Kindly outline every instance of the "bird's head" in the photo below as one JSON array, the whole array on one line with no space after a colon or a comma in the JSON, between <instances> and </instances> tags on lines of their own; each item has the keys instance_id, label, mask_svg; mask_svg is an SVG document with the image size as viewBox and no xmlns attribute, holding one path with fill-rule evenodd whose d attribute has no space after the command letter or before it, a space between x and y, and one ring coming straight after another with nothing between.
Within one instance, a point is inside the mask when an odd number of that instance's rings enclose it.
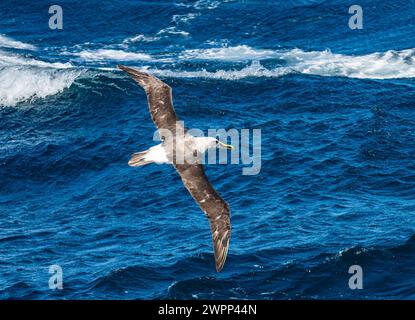
<instances>
[{"instance_id":1,"label":"bird's head","mask_svg":"<svg viewBox=\"0 0 415 320\"><path fill-rule=\"evenodd\" d=\"M217 139L214 140L216 140L215 143L217 148L222 148L232 150L235 148L232 145L228 144L222 142Z\"/></svg>"},{"instance_id":2,"label":"bird's head","mask_svg":"<svg viewBox=\"0 0 415 320\"><path fill-rule=\"evenodd\" d=\"M217 148L222 148L232 150L235 148L233 146L222 142L218 139L213 137L206 137L203 139L205 139L204 141L206 145L206 149Z\"/></svg>"}]
</instances>

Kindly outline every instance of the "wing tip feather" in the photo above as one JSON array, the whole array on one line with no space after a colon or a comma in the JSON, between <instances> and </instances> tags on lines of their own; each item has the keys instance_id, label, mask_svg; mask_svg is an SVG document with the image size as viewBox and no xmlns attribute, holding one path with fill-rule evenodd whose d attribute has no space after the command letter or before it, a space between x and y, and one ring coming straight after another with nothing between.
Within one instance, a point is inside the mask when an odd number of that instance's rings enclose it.
<instances>
[{"instance_id":1,"label":"wing tip feather","mask_svg":"<svg viewBox=\"0 0 415 320\"><path fill-rule=\"evenodd\" d=\"M117 65L117 68L125 72L133 78L138 84L146 89L151 87L158 88L164 88L172 90L171 89L171 87L161 80L152 74L129 67L122 65Z\"/></svg>"},{"instance_id":2,"label":"wing tip feather","mask_svg":"<svg viewBox=\"0 0 415 320\"><path fill-rule=\"evenodd\" d=\"M216 241L214 241L214 249L215 263L216 271L219 272L222 270L226 261L229 245L230 237L228 237L225 245L224 246L222 242L223 238L220 239Z\"/></svg>"},{"instance_id":3,"label":"wing tip feather","mask_svg":"<svg viewBox=\"0 0 415 320\"><path fill-rule=\"evenodd\" d=\"M122 65L117 65L117 68L125 72L134 77L145 78L150 78L153 77L149 74L145 72L137 70L137 69L129 67Z\"/></svg>"}]
</instances>

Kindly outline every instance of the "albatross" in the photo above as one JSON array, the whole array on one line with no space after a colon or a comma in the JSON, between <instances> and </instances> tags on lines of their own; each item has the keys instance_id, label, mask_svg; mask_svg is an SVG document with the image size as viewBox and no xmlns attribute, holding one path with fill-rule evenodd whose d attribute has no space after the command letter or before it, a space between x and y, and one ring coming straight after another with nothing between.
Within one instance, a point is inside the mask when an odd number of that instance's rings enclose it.
<instances>
[{"instance_id":1,"label":"albatross","mask_svg":"<svg viewBox=\"0 0 415 320\"><path fill-rule=\"evenodd\" d=\"M216 271L221 272L227 256L231 232L229 205L217 192L207 179L201 162L203 154L210 148L219 148L234 149L231 145L226 144L213 137L196 137L190 134L179 120L173 106L171 87L154 76L119 64L118 68L124 71L136 81L146 92L150 114L155 126L161 131L167 131L173 134L162 136L161 143L142 152L134 153L128 163L131 167L138 167L153 163L162 164L167 163L173 165L180 176L184 185L209 220L212 236ZM181 151L184 157L179 160L177 156Z\"/></svg>"}]
</instances>

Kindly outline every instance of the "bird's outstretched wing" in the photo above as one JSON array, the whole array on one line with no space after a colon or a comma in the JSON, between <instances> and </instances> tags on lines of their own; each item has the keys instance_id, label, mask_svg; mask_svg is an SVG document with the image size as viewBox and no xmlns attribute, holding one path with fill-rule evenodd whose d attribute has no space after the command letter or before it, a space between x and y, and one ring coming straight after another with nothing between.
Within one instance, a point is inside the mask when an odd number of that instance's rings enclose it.
<instances>
[{"instance_id":1,"label":"bird's outstretched wing","mask_svg":"<svg viewBox=\"0 0 415 320\"><path fill-rule=\"evenodd\" d=\"M166 129L175 134L176 122L179 121L173 106L172 95L172 88L159 79L151 75L122 65L118 65L118 68L127 73L145 90L148 99L149 109L152 119L158 129Z\"/></svg>"},{"instance_id":2,"label":"bird's outstretched wing","mask_svg":"<svg viewBox=\"0 0 415 320\"><path fill-rule=\"evenodd\" d=\"M229 206L220 196L210 183L205 175L203 167L201 164L175 164L176 169L179 173L183 182L183 183L202 210L206 215L209 221L212 234L214 252L216 269L218 272L222 270L227 256L231 232L230 217L230 211Z\"/></svg>"}]
</instances>

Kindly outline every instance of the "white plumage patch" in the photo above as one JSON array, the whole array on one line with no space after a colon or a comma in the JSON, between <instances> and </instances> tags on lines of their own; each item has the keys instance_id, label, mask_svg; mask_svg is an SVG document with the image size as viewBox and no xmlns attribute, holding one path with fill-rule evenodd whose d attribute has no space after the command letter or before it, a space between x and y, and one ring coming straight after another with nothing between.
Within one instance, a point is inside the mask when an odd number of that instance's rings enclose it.
<instances>
[{"instance_id":1,"label":"white plumage patch","mask_svg":"<svg viewBox=\"0 0 415 320\"><path fill-rule=\"evenodd\" d=\"M159 145L149 148L144 158L147 162L148 161L154 162L158 164L170 163L167 157L167 156L166 152L164 148L160 143Z\"/></svg>"}]
</instances>

